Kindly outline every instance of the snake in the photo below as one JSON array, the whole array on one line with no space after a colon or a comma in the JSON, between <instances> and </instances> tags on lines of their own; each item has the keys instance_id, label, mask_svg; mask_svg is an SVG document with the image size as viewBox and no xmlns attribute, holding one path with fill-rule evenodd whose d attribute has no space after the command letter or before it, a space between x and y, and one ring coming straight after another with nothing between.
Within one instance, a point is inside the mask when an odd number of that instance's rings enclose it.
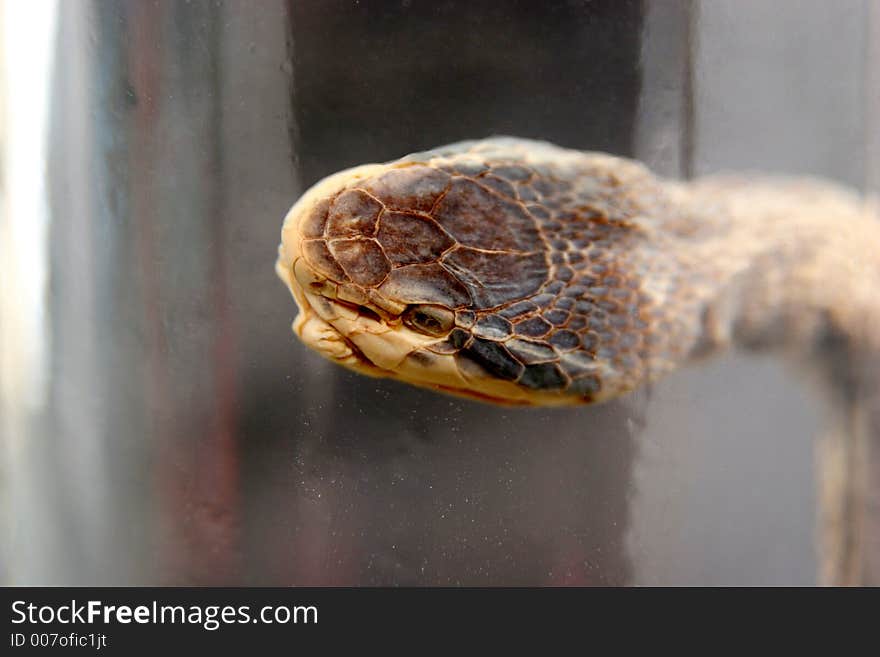
<instances>
[{"instance_id":1,"label":"snake","mask_svg":"<svg viewBox=\"0 0 880 657\"><path fill-rule=\"evenodd\" d=\"M380 164L365 164L328 176L306 191L285 216L276 268L299 308L292 330L308 346L335 363L372 377L387 377L445 393L510 406L558 406L604 402L644 386L676 368L732 346L781 349L818 362L846 352L846 385L875 387L880 350L880 224L876 207L853 191L824 180L756 174L718 174L686 181L660 177L636 160L515 137L496 137L455 143ZM873 551L862 539L861 553Z\"/></svg>"}]
</instances>

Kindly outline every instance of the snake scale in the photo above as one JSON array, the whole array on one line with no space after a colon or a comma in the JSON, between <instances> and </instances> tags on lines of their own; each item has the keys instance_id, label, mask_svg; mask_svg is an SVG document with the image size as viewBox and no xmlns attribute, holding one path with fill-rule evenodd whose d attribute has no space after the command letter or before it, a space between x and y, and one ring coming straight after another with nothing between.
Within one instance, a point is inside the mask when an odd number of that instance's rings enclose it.
<instances>
[{"instance_id":1,"label":"snake scale","mask_svg":"<svg viewBox=\"0 0 880 657\"><path fill-rule=\"evenodd\" d=\"M715 176L688 182L660 179L636 161L599 153L573 151L543 142L506 137L456 143L387 163L360 166L325 178L305 193L286 216L276 268L300 307L293 329L305 343L336 363L372 376L390 377L448 393L509 405L557 405L599 402L622 395L689 361L734 344L752 347L782 346L817 361L835 344L848 362L844 379L860 390L875 390L880 338L880 226L876 212L853 192L816 180L745 176ZM857 582L879 578L873 544L866 546L861 521ZM871 474L850 463L846 472L858 471L862 499ZM855 493L843 495L842 506L851 506Z\"/></svg>"}]
</instances>

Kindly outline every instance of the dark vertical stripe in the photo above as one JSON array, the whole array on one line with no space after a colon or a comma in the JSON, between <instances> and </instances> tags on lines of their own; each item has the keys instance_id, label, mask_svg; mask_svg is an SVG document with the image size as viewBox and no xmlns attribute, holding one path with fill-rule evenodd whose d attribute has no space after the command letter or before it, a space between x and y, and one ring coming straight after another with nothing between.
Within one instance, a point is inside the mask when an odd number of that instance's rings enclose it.
<instances>
[{"instance_id":1,"label":"dark vertical stripe","mask_svg":"<svg viewBox=\"0 0 880 657\"><path fill-rule=\"evenodd\" d=\"M334 399L327 399L330 429L319 437L320 450L310 465L325 482L335 473L334 461L357 458L357 482L381 482L391 467L381 454L396 444L400 472L413 480L430 479L432 488L370 490L367 483L346 508L347 491L325 485L341 497L334 508L336 531L349 531L359 547L353 583L611 584L627 581L631 570L625 547L634 440L627 421L633 414L624 404L572 411L520 411L508 422L510 411L451 399L388 381L373 381L337 369ZM303 181L309 184L334 171L363 162L382 161L457 140L503 134L544 139L572 147L632 155L640 84L642 2L607 0L590 3L457 1L438 3L363 2L332 0L321 3L289 3L293 50L293 109L298 131L296 150ZM490 473L506 464L515 480L535 482L497 497L499 486ZM559 496L566 498L557 525L548 530L522 508L545 504L545 520L557 513ZM574 480L562 481L573 472L554 471L554 454L569 449L572 462L583 464ZM467 506L469 484L494 501L476 509ZM509 520L509 532L484 545L499 517ZM434 505L441 498L457 507L444 522ZM454 526L460 526L472 543L452 548ZM426 472L418 457L424 443L430 444L432 469ZM395 570L398 554L385 553L391 544L409 557ZM556 442L547 442L542 426L550 427ZM458 427L445 422L452 408ZM486 480L469 476L477 467ZM421 572L413 566L424 561L430 565ZM327 562L325 580L334 575ZM336 546L338 537L323 537Z\"/></svg>"},{"instance_id":2,"label":"dark vertical stripe","mask_svg":"<svg viewBox=\"0 0 880 657\"><path fill-rule=\"evenodd\" d=\"M696 139L696 101L697 85L695 64L699 46L699 0L686 0L685 7L687 17L686 26L684 69L682 94L683 96L680 138L681 138L681 174L684 179L691 179L695 176Z\"/></svg>"}]
</instances>

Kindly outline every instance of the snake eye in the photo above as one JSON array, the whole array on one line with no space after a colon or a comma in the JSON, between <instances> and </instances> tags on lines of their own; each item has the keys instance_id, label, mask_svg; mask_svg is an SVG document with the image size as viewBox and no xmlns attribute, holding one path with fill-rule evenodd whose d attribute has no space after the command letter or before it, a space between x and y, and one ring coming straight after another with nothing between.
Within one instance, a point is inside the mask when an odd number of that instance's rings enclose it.
<instances>
[{"instance_id":1,"label":"snake eye","mask_svg":"<svg viewBox=\"0 0 880 657\"><path fill-rule=\"evenodd\" d=\"M436 336L445 335L454 326L454 313L447 309L432 305L415 305L409 307L404 313L402 318L405 325L410 328L421 333Z\"/></svg>"}]
</instances>

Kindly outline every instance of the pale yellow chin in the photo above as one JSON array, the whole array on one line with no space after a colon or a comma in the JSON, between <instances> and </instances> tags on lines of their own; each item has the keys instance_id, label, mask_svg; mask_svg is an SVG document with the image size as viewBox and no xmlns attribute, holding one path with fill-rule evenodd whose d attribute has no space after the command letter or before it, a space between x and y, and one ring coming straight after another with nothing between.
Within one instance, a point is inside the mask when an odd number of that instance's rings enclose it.
<instances>
[{"instance_id":1,"label":"pale yellow chin","mask_svg":"<svg viewBox=\"0 0 880 657\"><path fill-rule=\"evenodd\" d=\"M560 395L528 391L513 383L497 379L478 366L467 361L457 361L453 355L431 352L430 347L438 340L414 332L402 325L393 327L360 314L353 308L322 296L308 293L300 288L299 297L305 300L293 325L294 331L305 344L333 362L365 375L383 378L393 378L412 384L448 394L504 405L563 405L572 403L571 399Z\"/></svg>"},{"instance_id":2,"label":"pale yellow chin","mask_svg":"<svg viewBox=\"0 0 880 657\"><path fill-rule=\"evenodd\" d=\"M430 347L438 342L438 338L424 335L411 330L398 320L388 323L358 311L357 306L328 297L323 294L335 294L339 287L318 275L297 256L288 268L280 257L275 269L291 291L300 311L293 325L293 330L305 344L333 362L368 376L394 378L416 385L451 394L503 404L529 404L518 387L508 382L497 381L476 365L463 372L453 355L431 352Z\"/></svg>"},{"instance_id":3,"label":"pale yellow chin","mask_svg":"<svg viewBox=\"0 0 880 657\"><path fill-rule=\"evenodd\" d=\"M309 308L301 312L294 324L294 330L304 343L335 363L369 376L393 378L415 385L455 395L503 404L532 404L515 385L497 380L476 365L463 371L453 355L432 352L429 347L438 341L412 331L402 325L391 328L383 322L360 315L352 308L323 297L305 293Z\"/></svg>"},{"instance_id":4,"label":"pale yellow chin","mask_svg":"<svg viewBox=\"0 0 880 657\"><path fill-rule=\"evenodd\" d=\"M502 405L519 406L564 406L578 403L577 398L551 391L528 390L512 382L496 378L474 363L456 358L451 354L437 353L430 348L442 340L413 331L397 320L385 321L358 311L357 306L323 295L336 293L340 287L313 272L299 256L288 268L279 257L276 269L291 291L300 311L293 324L293 330L306 345L333 362L365 375L382 378L393 378L448 394Z\"/></svg>"},{"instance_id":5,"label":"pale yellow chin","mask_svg":"<svg viewBox=\"0 0 880 657\"><path fill-rule=\"evenodd\" d=\"M300 313L294 324L294 330L304 343L335 362L361 373L376 377L398 378L417 385L441 389L455 389L464 395L473 384L461 374L452 355L432 353L429 348L438 342L438 338L424 335L411 330L398 321L391 324L360 312L357 307L300 288L300 295L306 303L300 305Z\"/></svg>"}]
</instances>

